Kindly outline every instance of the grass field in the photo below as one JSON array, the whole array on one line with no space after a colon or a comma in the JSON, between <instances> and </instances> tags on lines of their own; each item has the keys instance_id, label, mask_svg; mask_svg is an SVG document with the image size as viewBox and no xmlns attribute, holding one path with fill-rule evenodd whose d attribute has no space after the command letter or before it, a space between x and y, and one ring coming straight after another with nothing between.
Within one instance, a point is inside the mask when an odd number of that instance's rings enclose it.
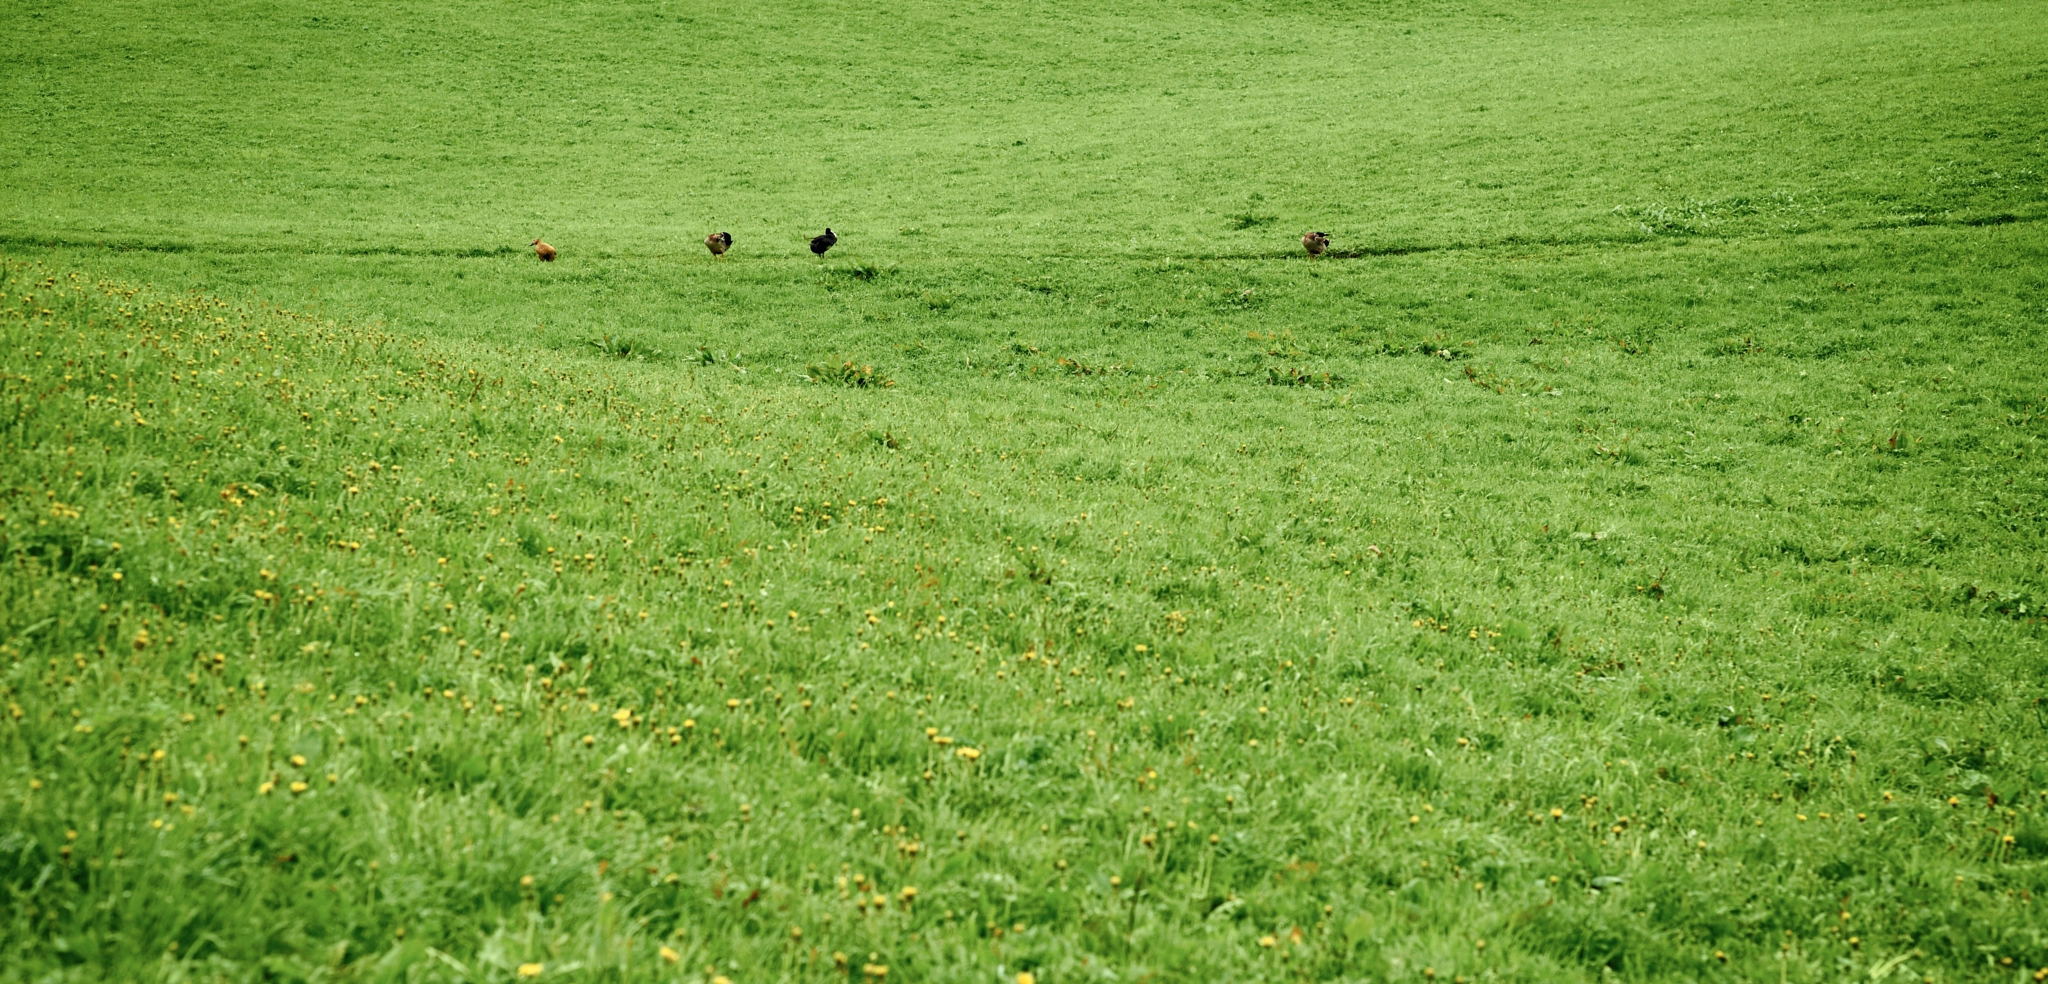
<instances>
[{"instance_id":1,"label":"grass field","mask_svg":"<svg viewBox=\"0 0 2048 984\"><path fill-rule=\"evenodd\" d=\"M2048 9L2036 4L1149 4L1080 8L991 0L973 5L16 4L0 13L0 704L0 981L1380 981L2035 981L2048 976L2048 381ZM1330 230L1334 254L1311 262L1297 239ZM843 239L821 260L803 242L830 224ZM737 241L720 261L700 241L721 228Z\"/></svg>"}]
</instances>

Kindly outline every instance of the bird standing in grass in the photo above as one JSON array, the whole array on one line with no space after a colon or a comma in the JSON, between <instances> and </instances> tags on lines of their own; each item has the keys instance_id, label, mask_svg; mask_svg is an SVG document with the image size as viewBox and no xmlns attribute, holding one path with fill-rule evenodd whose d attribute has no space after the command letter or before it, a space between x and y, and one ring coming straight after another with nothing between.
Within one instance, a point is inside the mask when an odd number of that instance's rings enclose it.
<instances>
[{"instance_id":1,"label":"bird standing in grass","mask_svg":"<svg viewBox=\"0 0 2048 984\"><path fill-rule=\"evenodd\" d=\"M555 260L557 255L556 249L552 246L537 238L528 245L533 247L538 258L544 262L551 262Z\"/></svg>"},{"instance_id":2,"label":"bird standing in grass","mask_svg":"<svg viewBox=\"0 0 2048 984\"><path fill-rule=\"evenodd\" d=\"M809 243L811 251L820 257L837 242L838 238L828 226L822 235L812 238Z\"/></svg>"},{"instance_id":3,"label":"bird standing in grass","mask_svg":"<svg viewBox=\"0 0 2048 984\"><path fill-rule=\"evenodd\" d=\"M1328 233L1317 231L1312 231L1305 234L1302 238L1302 244L1312 258L1323 254L1328 248L1330 244Z\"/></svg>"},{"instance_id":4,"label":"bird standing in grass","mask_svg":"<svg viewBox=\"0 0 2048 984\"><path fill-rule=\"evenodd\" d=\"M722 257L732 245L732 238L729 232L719 232L707 236L704 241L706 246L715 257Z\"/></svg>"}]
</instances>

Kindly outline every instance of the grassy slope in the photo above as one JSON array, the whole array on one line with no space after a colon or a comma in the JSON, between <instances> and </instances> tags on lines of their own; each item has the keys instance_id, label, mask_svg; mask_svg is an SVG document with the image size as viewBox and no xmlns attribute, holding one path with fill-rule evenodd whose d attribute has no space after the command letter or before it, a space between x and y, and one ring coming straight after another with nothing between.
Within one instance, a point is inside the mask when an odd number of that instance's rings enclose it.
<instances>
[{"instance_id":1,"label":"grassy slope","mask_svg":"<svg viewBox=\"0 0 2048 984\"><path fill-rule=\"evenodd\" d=\"M993 10L891 14L366 11L13 9L8 128L27 133L0 180L14 243L111 238L183 251L39 250L46 262L239 299L107 294L59 272L6 269L7 612L9 973L408 974L503 976L530 959L557 973L826 978L836 950L913 980L1030 967L1048 981L1150 970L1183 979L1494 974L1521 979L1722 974L1861 972L1915 946L1911 970L1965 977L2048 961L2035 906L2044 881L2040 493L2042 239L2031 219L2040 209L2033 8L1978 5L1927 10L1577 11L1533 24L1443 10L1086 13L1078 31ZM1301 224L1333 225L1350 247L1526 242L1321 264L1272 261ZM899 382L876 392L802 382L804 367L847 355ZM491 251L538 221L569 255L551 268ZM829 220L851 236L829 265L800 256L800 233ZM712 223L733 227L744 249L720 265L686 249ZM1334 387L1269 385L1287 369L1341 377ZM928 726L984 753L971 762L924 738ZM93 127L48 130L91 97Z\"/></svg>"},{"instance_id":2,"label":"grassy slope","mask_svg":"<svg viewBox=\"0 0 2048 984\"><path fill-rule=\"evenodd\" d=\"M2042 212L2042 120L2026 110L2041 93L2043 14L2035 4L1967 3L1926 8L1593 4L1544 16L1420 4L1221 9L1167 5L1057 10L844 4L706 11L675 5L404 5L317 12L264 4L17 5L7 12L9 85L0 106L10 137L0 208L8 235L287 248L489 249L545 235L578 253L690 250L711 227L730 227L747 255L793 255L825 223L888 254L1270 253L1306 225L1329 225L1343 248L1615 237L1638 226L1773 230ZM1234 216L1279 220L1233 234Z\"/></svg>"}]
</instances>

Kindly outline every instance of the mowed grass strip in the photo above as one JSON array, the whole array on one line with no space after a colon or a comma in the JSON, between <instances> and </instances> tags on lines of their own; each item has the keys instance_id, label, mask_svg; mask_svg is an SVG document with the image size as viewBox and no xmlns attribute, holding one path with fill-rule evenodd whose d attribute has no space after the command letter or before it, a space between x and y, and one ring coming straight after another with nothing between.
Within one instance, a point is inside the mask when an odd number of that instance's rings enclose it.
<instances>
[{"instance_id":1,"label":"mowed grass strip","mask_svg":"<svg viewBox=\"0 0 2048 984\"><path fill-rule=\"evenodd\" d=\"M166 295L10 261L4 268L5 613L9 946L19 967L87 967L109 974L512 976L668 977L941 979L1023 969L1049 980L1092 975L1567 978L1921 968L1967 976L2043 962L2035 905L2047 870L2036 557L2040 401L1997 335L1977 337L1979 385L1888 404L1906 439L1714 409L1821 373L1844 411L1867 364L1762 355L1679 334L1639 353L1597 332L1551 337L1557 355L1613 368L1556 397L1460 369L1503 354L1500 343L1375 356L1372 389L1283 373L1103 373L1055 356L1036 373L909 372L850 354L811 372L443 342L200 295ZM1618 408L1667 413L1718 445L1654 450L1586 424ZM1984 508L1911 524L1887 518L1895 503L1973 493ZM1675 394L1651 367L1690 363L1724 372L1717 394Z\"/></svg>"}]
</instances>

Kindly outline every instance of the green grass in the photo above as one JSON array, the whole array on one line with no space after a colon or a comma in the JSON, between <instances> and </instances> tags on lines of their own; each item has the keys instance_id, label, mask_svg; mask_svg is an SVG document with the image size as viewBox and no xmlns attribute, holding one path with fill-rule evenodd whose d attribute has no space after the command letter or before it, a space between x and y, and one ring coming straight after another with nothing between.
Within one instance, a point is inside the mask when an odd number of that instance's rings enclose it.
<instances>
[{"instance_id":1,"label":"green grass","mask_svg":"<svg viewBox=\"0 0 2048 984\"><path fill-rule=\"evenodd\" d=\"M0 332L1 980L512 980L846 980L1134 980L2025 980L2048 965L2048 543L2044 543L2048 185L2041 180L2048 16L2036 5L1149 6L1071 11L994 2L976 7L21 5L0 11ZM1328 228L1341 255L1309 262L1295 238ZM829 223L844 238L821 262L802 243ZM564 251L544 267L518 245L538 235ZM698 241L723 227L737 243L719 262Z\"/></svg>"}]
</instances>

